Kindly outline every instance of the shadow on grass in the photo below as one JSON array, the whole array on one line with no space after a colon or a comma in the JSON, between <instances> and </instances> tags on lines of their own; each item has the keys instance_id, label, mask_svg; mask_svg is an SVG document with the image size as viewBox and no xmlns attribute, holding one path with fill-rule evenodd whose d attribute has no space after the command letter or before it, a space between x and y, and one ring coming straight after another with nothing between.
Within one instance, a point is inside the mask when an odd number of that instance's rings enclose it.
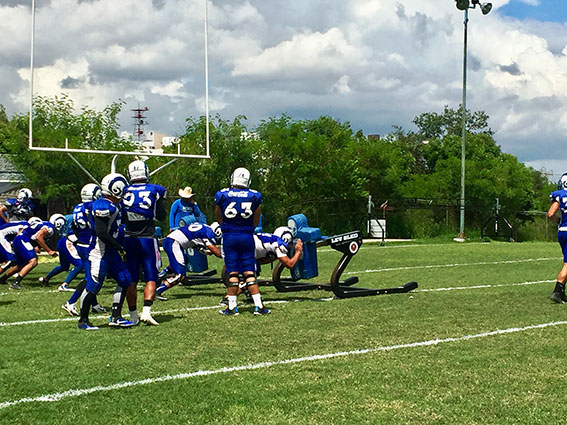
<instances>
[{"instance_id":1,"label":"shadow on grass","mask_svg":"<svg viewBox=\"0 0 567 425\"><path fill-rule=\"evenodd\" d=\"M8 305L11 304L15 303L15 300L9 300L7 301L0 301L0 306Z\"/></svg>"}]
</instances>

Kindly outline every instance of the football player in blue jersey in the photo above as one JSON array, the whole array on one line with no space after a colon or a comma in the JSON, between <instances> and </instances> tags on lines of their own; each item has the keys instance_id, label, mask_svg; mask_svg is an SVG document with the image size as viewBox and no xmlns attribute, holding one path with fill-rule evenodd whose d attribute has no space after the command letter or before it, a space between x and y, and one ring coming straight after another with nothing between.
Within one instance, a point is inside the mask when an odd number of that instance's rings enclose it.
<instances>
[{"instance_id":1,"label":"football player in blue jersey","mask_svg":"<svg viewBox=\"0 0 567 425\"><path fill-rule=\"evenodd\" d=\"M564 173L559 180L558 189L550 194L551 201L551 205L547 213L547 217L558 223L558 232L557 237L563 253L563 265L558 275L556 284L553 292L549 298L556 303L565 303L567 300L565 293L565 283L567 279L567 173ZM560 217L555 214L560 211Z\"/></svg>"},{"instance_id":2,"label":"football player in blue jersey","mask_svg":"<svg viewBox=\"0 0 567 425\"><path fill-rule=\"evenodd\" d=\"M170 208L169 223L170 230L175 230L181 226L180 222L183 217L190 216L194 216L196 222L202 222L200 219L202 214L194 198L195 194L193 193L192 188L187 186L183 189L179 189L178 193L181 198L174 201Z\"/></svg>"},{"instance_id":3,"label":"football player in blue jersey","mask_svg":"<svg viewBox=\"0 0 567 425\"><path fill-rule=\"evenodd\" d=\"M277 228L273 234L267 233L260 233L254 234L255 248L255 252L257 263L257 276L260 272L260 265L272 263L278 259L286 268L292 269L299 259L302 252L303 244L301 238L296 241L293 257L288 257L289 245L293 239L291 230L287 227L283 226ZM227 305L228 301L227 297L223 297L220 303L222 305ZM242 289L239 284L239 289L238 294L242 293Z\"/></svg>"},{"instance_id":4,"label":"football player in blue jersey","mask_svg":"<svg viewBox=\"0 0 567 425\"><path fill-rule=\"evenodd\" d=\"M75 304L79 299L86 285L86 277L90 270L88 259L88 254L91 243L94 238L94 219L91 212L92 208L92 202L101 197L101 189L97 184L91 183L87 183L81 190L81 203L77 204L73 209L71 226L74 237L74 245L81 260L82 268L85 273L85 279L81 280L74 292L66 303L60 306L72 316L79 316ZM95 295L93 298L92 312L97 313L102 313L107 310L99 304Z\"/></svg>"},{"instance_id":5,"label":"football player in blue jersey","mask_svg":"<svg viewBox=\"0 0 567 425\"><path fill-rule=\"evenodd\" d=\"M271 311L263 305L256 279L255 272L256 261L255 256L255 245L253 235L254 230L260 221L262 196L258 191L250 189L250 172L245 168L238 168L231 174L231 187L220 190L215 195L215 213L216 219L221 225L223 236L222 247L228 281L227 295L228 299L228 307L219 313L227 315L235 315L239 314L237 306L239 275L242 274L244 282L255 303L254 315L268 315Z\"/></svg>"},{"instance_id":6,"label":"football player in blue jersey","mask_svg":"<svg viewBox=\"0 0 567 425\"><path fill-rule=\"evenodd\" d=\"M12 246L13 239L20 233L20 231L24 228L42 221L39 217L34 217L27 221L13 222L4 224L0 226L0 261L2 264L0 267L0 274L2 274L11 266L16 262L16 256ZM6 284L7 275L0 276L0 284Z\"/></svg>"},{"instance_id":7,"label":"football player in blue jersey","mask_svg":"<svg viewBox=\"0 0 567 425\"><path fill-rule=\"evenodd\" d=\"M169 267L175 275L163 281L156 291L156 298L166 302L167 298L162 295L165 291L183 281L186 275L186 271L187 259L185 253L186 249L196 249L201 252L210 253L222 259L221 251L216 245L219 234L215 230L221 226L217 223L209 225L198 223L192 223L171 232L164 240L163 247L169 259Z\"/></svg>"},{"instance_id":8,"label":"football player in blue jersey","mask_svg":"<svg viewBox=\"0 0 567 425\"><path fill-rule=\"evenodd\" d=\"M82 261L74 244L76 237L72 232L60 238L57 243L57 251L59 255L59 265L56 266L45 276L38 279L44 286L48 286L50 279L58 275L64 271L68 273L63 283L59 286L58 290L64 292L66 291L73 292L75 291L67 285L83 270ZM71 265L73 265L73 269L69 271Z\"/></svg>"},{"instance_id":9,"label":"football player in blue jersey","mask_svg":"<svg viewBox=\"0 0 567 425\"><path fill-rule=\"evenodd\" d=\"M0 223L4 223L22 221L26 221L31 217L34 206L31 200L32 194L31 189L23 188L18 191L17 198L8 198L5 205L0 206Z\"/></svg>"},{"instance_id":10,"label":"football player in blue jersey","mask_svg":"<svg viewBox=\"0 0 567 425\"><path fill-rule=\"evenodd\" d=\"M127 182L124 176L115 172L104 177L101 183L102 197L92 202L90 214L93 218L92 239L88 249L88 258L86 270L86 285L81 297L80 317L78 324L79 329L86 330L98 330L98 327L92 325L89 320L89 312L95 297L100 290L108 274L117 282L113 297L112 311L108 326L119 327L132 327L134 323L121 317L121 311L127 289L131 283L131 277L121 257L122 247L118 240L120 228L121 213L119 207Z\"/></svg>"},{"instance_id":11,"label":"football player in blue jersey","mask_svg":"<svg viewBox=\"0 0 567 425\"><path fill-rule=\"evenodd\" d=\"M148 325L158 325L157 321L151 316L151 308L155 295L161 261L158 241L155 237L155 220L163 220L166 216L164 201L166 194L166 190L163 186L149 183L149 170L144 161L136 160L129 164L128 171L130 185L125 188L124 197L122 201L123 217L125 228L124 248L126 252L126 264L132 280L132 284L128 291L128 304L132 321L137 321L137 298L136 289L140 276L140 269L142 269L146 283L144 291L144 303L140 320Z\"/></svg>"},{"instance_id":12,"label":"football player in blue jersey","mask_svg":"<svg viewBox=\"0 0 567 425\"><path fill-rule=\"evenodd\" d=\"M53 214L48 221L37 222L31 225L22 228L18 235L13 240L12 245L15 256L15 265L7 271L5 276L8 277L15 274L15 281L10 285L10 289L23 289L21 282L26 275L37 266L38 262L36 247L42 249L53 257L57 256L57 252L52 250L47 244L47 240L56 234L63 226L65 222L65 217L61 214Z\"/></svg>"}]
</instances>

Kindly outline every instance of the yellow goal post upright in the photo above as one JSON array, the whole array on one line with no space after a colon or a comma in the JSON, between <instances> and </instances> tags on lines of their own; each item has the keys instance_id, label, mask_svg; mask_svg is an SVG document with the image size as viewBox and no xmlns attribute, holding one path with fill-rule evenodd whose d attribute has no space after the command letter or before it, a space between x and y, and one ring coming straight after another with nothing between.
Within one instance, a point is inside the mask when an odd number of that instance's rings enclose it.
<instances>
[{"instance_id":1,"label":"yellow goal post upright","mask_svg":"<svg viewBox=\"0 0 567 425\"><path fill-rule=\"evenodd\" d=\"M123 155L153 157L187 158L210 159L209 114L209 96L208 63L208 9L207 0L204 0L204 27L205 84L205 105L206 127L206 150L205 154L191 154L181 153L179 143L177 153L161 153L141 151L106 150L69 148L66 140L64 148L37 146L33 144L33 129L34 63L35 31L36 9L36 0L31 0L31 37L30 60L30 91L29 134L28 149L32 151L36 151L59 152L66 153L72 158L72 153L83 153L102 154Z\"/></svg>"}]
</instances>

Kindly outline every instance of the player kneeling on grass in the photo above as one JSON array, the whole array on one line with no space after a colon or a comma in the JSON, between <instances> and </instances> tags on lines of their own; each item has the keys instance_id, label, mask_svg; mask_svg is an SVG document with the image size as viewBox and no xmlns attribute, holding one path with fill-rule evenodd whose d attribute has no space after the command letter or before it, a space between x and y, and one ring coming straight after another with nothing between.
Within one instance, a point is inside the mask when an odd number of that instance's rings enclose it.
<instances>
[{"instance_id":1,"label":"player kneeling on grass","mask_svg":"<svg viewBox=\"0 0 567 425\"><path fill-rule=\"evenodd\" d=\"M40 221L23 228L17 236L13 239L12 245L16 258L15 265L7 271L5 276L8 277L15 274L15 281L10 285L10 289L23 289L21 282L26 275L37 266L38 261L36 248L45 250L49 255L53 257L57 256L57 252L52 250L48 245L46 241L57 233L65 225L65 217L61 214L53 214L48 221Z\"/></svg>"},{"instance_id":2,"label":"player kneeling on grass","mask_svg":"<svg viewBox=\"0 0 567 425\"><path fill-rule=\"evenodd\" d=\"M567 298L565 294L565 283L567 279L567 193L567 173L564 173L561 177L558 185L558 189L550 194L551 201L551 205L547 213L547 217L558 223L558 232L557 237L563 253L563 265L558 275L556 284L553 292L549 298L556 303L563 303L567 302ZM555 214L560 210L560 218Z\"/></svg>"},{"instance_id":3,"label":"player kneeling on grass","mask_svg":"<svg viewBox=\"0 0 567 425\"><path fill-rule=\"evenodd\" d=\"M79 329L86 330L98 330L98 327L92 325L89 321L89 312L95 296L100 291L107 275L111 276L117 283L113 298L112 313L109 319L109 326L118 327L132 327L134 323L121 317L122 305L126 295L126 289L131 285L131 277L122 260L121 254L123 250L122 246L118 241L120 222L120 215L119 204L127 183L125 177L120 174L113 173L104 177L101 183L102 197L91 204L91 213L94 219L93 233L93 240L88 251L88 260L89 266L86 275L86 285L81 297L80 318L78 324Z\"/></svg>"},{"instance_id":4,"label":"player kneeling on grass","mask_svg":"<svg viewBox=\"0 0 567 425\"><path fill-rule=\"evenodd\" d=\"M168 299L162 295L165 291L181 282L186 277L186 271L187 259L185 253L186 249L195 249L208 254L212 254L220 258L222 257L220 250L216 245L217 241L217 232L221 232L218 223L214 223L210 226L205 224L197 223L193 223L171 232L164 240L162 244L169 260L169 268L176 274L164 281L156 290L156 298L163 301Z\"/></svg>"}]
</instances>

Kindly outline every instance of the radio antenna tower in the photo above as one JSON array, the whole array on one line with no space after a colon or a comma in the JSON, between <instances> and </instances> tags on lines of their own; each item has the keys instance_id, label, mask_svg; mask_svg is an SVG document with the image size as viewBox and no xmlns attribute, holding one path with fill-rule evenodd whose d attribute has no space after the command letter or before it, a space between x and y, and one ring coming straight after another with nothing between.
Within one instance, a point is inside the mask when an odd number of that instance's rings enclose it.
<instances>
[{"instance_id":1,"label":"radio antenna tower","mask_svg":"<svg viewBox=\"0 0 567 425\"><path fill-rule=\"evenodd\" d=\"M139 104L137 108L131 110L134 114L133 118L134 120L134 129L133 136L135 141L140 142L144 141L144 126L150 123L146 119L145 113L150 109L147 107L142 107L141 108Z\"/></svg>"}]
</instances>

